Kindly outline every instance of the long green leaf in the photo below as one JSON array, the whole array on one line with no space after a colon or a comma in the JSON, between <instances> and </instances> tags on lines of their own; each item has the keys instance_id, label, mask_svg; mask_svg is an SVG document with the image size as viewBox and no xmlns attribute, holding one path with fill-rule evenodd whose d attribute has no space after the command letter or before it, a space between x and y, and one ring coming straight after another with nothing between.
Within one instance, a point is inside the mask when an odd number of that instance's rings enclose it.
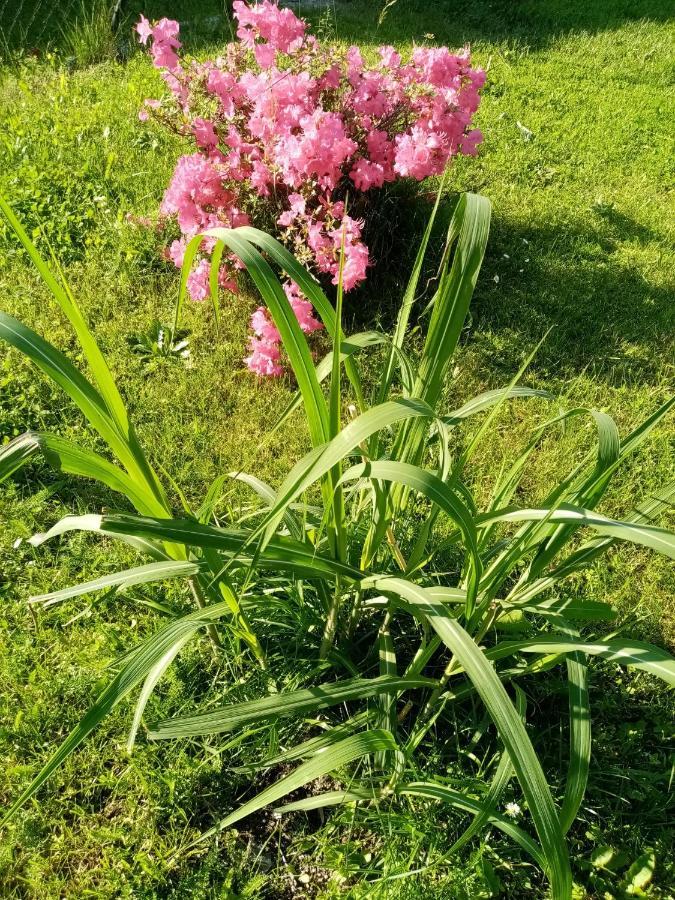
<instances>
[{"instance_id":1,"label":"long green leaf","mask_svg":"<svg viewBox=\"0 0 675 900\"><path fill-rule=\"evenodd\" d=\"M81 531L108 534L101 528L102 516L95 514L88 514L81 516L65 516L46 532L33 535L29 540L30 545L37 547L53 538L72 531ZM159 561L163 561L170 558L160 543L155 542L152 536L149 537L139 531L133 534L131 530L120 530L115 533L110 532L111 535L135 548L141 553ZM153 518L152 522L167 521Z\"/></svg>"},{"instance_id":2,"label":"long green leaf","mask_svg":"<svg viewBox=\"0 0 675 900\"><path fill-rule=\"evenodd\" d=\"M411 275L401 302L390 350L377 390L377 399L379 404L388 399L392 381L396 357L396 351L402 349L406 335L411 314L429 242L445 185L445 173L439 187L434 205L417 252ZM449 235L447 242L451 243ZM453 216L452 223L455 221Z\"/></svg>"},{"instance_id":3,"label":"long green leaf","mask_svg":"<svg viewBox=\"0 0 675 900\"><path fill-rule=\"evenodd\" d=\"M67 599L115 587L127 588L133 586L178 578L185 578L199 573L204 567L203 563L179 560L165 560L117 572L86 582L74 585L63 589L34 596L30 598L30 603L43 603L46 607Z\"/></svg>"},{"instance_id":4,"label":"long green leaf","mask_svg":"<svg viewBox=\"0 0 675 900\"><path fill-rule=\"evenodd\" d=\"M324 442L329 438L328 409L315 370L307 342L292 308L275 273L259 251L236 229L214 228L205 234L225 244L245 265L261 295L279 332L304 401L310 433L314 446ZM197 242L203 235L192 240Z\"/></svg>"},{"instance_id":5,"label":"long green leaf","mask_svg":"<svg viewBox=\"0 0 675 900\"><path fill-rule=\"evenodd\" d=\"M346 362L355 354L360 351L371 347L389 343L389 338L385 335L375 331L353 334L341 341L340 357L341 361ZM302 395L298 391L277 420L271 430L273 434L282 426L292 413L302 405ZM323 383L331 373L333 366L333 354L331 350L316 366L316 376L319 382ZM409 360L403 355L402 360L402 366L410 366Z\"/></svg>"},{"instance_id":6,"label":"long green leaf","mask_svg":"<svg viewBox=\"0 0 675 900\"><path fill-rule=\"evenodd\" d=\"M570 575L588 566L611 546L615 541L615 537L596 537L586 542L556 567L548 572L546 576L526 582L518 588L512 599L518 603L530 600ZM657 492L650 498L637 505L624 521L627 523L648 524L675 501L675 480Z\"/></svg>"},{"instance_id":7,"label":"long green leaf","mask_svg":"<svg viewBox=\"0 0 675 900\"><path fill-rule=\"evenodd\" d=\"M405 599L422 606L429 618L429 622L460 663L486 707L509 755L530 810L546 859L546 870L550 879L553 898L562 900L571 897L572 881L567 848L551 793L536 753L521 719L490 662L457 620L449 617L445 608L426 593L425 589L399 578L385 577L373 577L362 581L362 589L371 588L400 595Z\"/></svg>"},{"instance_id":8,"label":"long green leaf","mask_svg":"<svg viewBox=\"0 0 675 900\"><path fill-rule=\"evenodd\" d=\"M399 690L434 687L434 681L420 676L410 678L386 676L371 679L358 678L285 693L279 693L256 700L231 705L189 716L183 716L158 722L150 729L149 737L156 740L219 733L229 731L249 723L272 717L292 715L302 715L315 710L339 704L348 700L369 698Z\"/></svg>"},{"instance_id":9,"label":"long green leaf","mask_svg":"<svg viewBox=\"0 0 675 900\"><path fill-rule=\"evenodd\" d=\"M264 232L249 226L244 226L236 229L237 234L259 248L285 272L297 284L304 295L312 304L331 338L335 334L336 324L335 311L316 280L280 242ZM345 360L345 370L354 389L359 409L364 412L365 406L360 375L355 361L348 356Z\"/></svg>"},{"instance_id":10,"label":"long green leaf","mask_svg":"<svg viewBox=\"0 0 675 900\"><path fill-rule=\"evenodd\" d=\"M0 338L6 341L24 354L67 393L84 414L90 424L103 438L128 472L144 483L148 483L144 459L140 458L129 443L128 435L123 435L117 424L112 418L101 396L85 377L74 367L67 357L29 328L7 314L0 312ZM166 508L156 495L152 502L154 514L166 514Z\"/></svg>"},{"instance_id":11,"label":"long green leaf","mask_svg":"<svg viewBox=\"0 0 675 900\"><path fill-rule=\"evenodd\" d=\"M128 737L126 748L128 753L132 752L141 723L143 714L154 689L172 663L175 658L191 638L192 634L188 633L174 643L154 665L148 673L144 681L136 706L132 723Z\"/></svg>"},{"instance_id":12,"label":"long green leaf","mask_svg":"<svg viewBox=\"0 0 675 900\"><path fill-rule=\"evenodd\" d=\"M585 654L579 652L567 655L570 737L568 773L560 816L563 832L567 833L574 822L576 818L586 790L590 766L592 740L589 689L589 669ZM570 636L574 637L578 636L570 630Z\"/></svg>"},{"instance_id":13,"label":"long green leaf","mask_svg":"<svg viewBox=\"0 0 675 900\"><path fill-rule=\"evenodd\" d=\"M329 727L317 736L309 739L262 760L233 768L232 771L239 772L246 772L259 770L313 756L345 738L367 727L373 716L372 710L366 709L340 724Z\"/></svg>"},{"instance_id":14,"label":"long green leaf","mask_svg":"<svg viewBox=\"0 0 675 900\"><path fill-rule=\"evenodd\" d=\"M272 506L276 498L276 492L271 486L254 476L250 474L242 472L231 472L229 477L248 485L268 506ZM286 509L283 520L291 535L297 540L302 540L303 536L303 530L302 526L290 509Z\"/></svg>"},{"instance_id":15,"label":"long green leaf","mask_svg":"<svg viewBox=\"0 0 675 900\"><path fill-rule=\"evenodd\" d=\"M586 641L562 635L542 635L533 639L501 642L484 653L490 660L499 660L519 652L545 654L572 654L579 652L600 657L608 661L641 669L660 678L671 686L675 687L675 659L668 652L648 643L623 638L590 640Z\"/></svg>"},{"instance_id":16,"label":"long green leaf","mask_svg":"<svg viewBox=\"0 0 675 900\"><path fill-rule=\"evenodd\" d=\"M412 795L442 801L463 810L481 816L485 815L488 821L502 831L524 849L541 868L546 869L547 865L547 860L541 849L531 837L522 829L480 802L446 786L432 782L413 782L401 786L397 792L402 795Z\"/></svg>"},{"instance_id":17,"label":"long green leaf","mask_svg":"<svg viewBox=\"0 0 675 900\"><path fill-rule=\"evenodd\" d=\"M100 399L121 438L124 453L120 454L111 444L117 456L130 473L135 473L155 496L158 504L157 513L161 508L168 509L168 502L157 476L147 461L138 441L121 396L104 357L87 325L83 315L63 278L59 281L53 274L4 198L0 194L0 211L27 252L43 280L71 324L84 353L100 392ZM34 362L50 374L40 362L29 353ZM63 383L57 382L67 390ZM94 427L99 427L93 422Z\"/></svg>"},{"instance_id":18,"label":"long green leaf","mask_svg":"<svg viewBox=\"0 0 675 900\"><path fill-rule=\"evenodd\" d=\"M396 751L397 747L393 737L387 732L380 730L373 730L350 736L299 766L295 771L268 788L218 823L201 836L199 842L203 841L240 820L310 782L337 770L367 755L387 750Z\"/></svg>"},{"instance_id":19,"label":"long green leaf","mask_svg":"<svg viewBox=\"0 0 675 900\"><path fill-rule=\"evenodd\" d=\"M139 684L176 643L195 633L199 628L207 626L229 612L229 604L220 603L197 611L167 624L141 645L127 661L124 667L101 694L96 702L68 736L30 784L10 807L3 817L0 826L4 825L15 812L31 798L65 760L76 750L106 716L135 686Z\"/></svg>"},{"instance_id":20,"label":"long green leaf","mask_svg":"<svg viewBox=\"0 0 675 900\"><path fill-rule=\"evenodd\" d=\"M352 787L348 790L340 791L330 791L308 797L274 809L275 814L280 815L294 812L321 809L330 806L342 805L350 803L367 802L381 799L385 796L383 792L365 789L359 789Z\"/></svg>"},{"instance_id":21,"label":"long green leaf","mask_svg":"<svg viewBox=\"0 0 675 900\"><path fill-rule=\"evenodd\" d=\"M461 195L455 208L449 230L452 235L457 234L455 251L451 266L445 265L433 303L433 308L416 380L412 393L435 410L467 313L484 255L489 231L491 206L487 198L468 193ZM395 457L407 462L419 463L425 442L425 433L419 424L410 423L401 433L397 441Z\"/></svg>"},{"instance_id":22,"label":"long green leaf","mask_svg":"<svg viewBox=\"0 0 675 900\"><path fill-rule=\"evenodd\" d=\"M502 753L495 775L491 783L490 788L483 801L483 810L477 814L469 826L448 851L447 855L450 856L456 853L477 834L482 830L483 826L490 821L490 811L497 808L503 794L515 771L508 753ZM516 695L515 706L521 718L525 721L526 699L523 691L515 686Z\"/></svg>"},{"instance_id":23,"label":"long green leaf","mask_svg":"<svg viewBox=\"0 0 675 900\"><path fill-rule=\"evenodd\" d=\"M30 461L40 450L40 446L35 434L31 432L26 432L17 436L6 444L0 446L0 484Z\"/></svg>"},{"instance_id":24,"label":"long green leaf","mask_svg":"<svg viewBox=\"0 0 675 900\"><path fill-rule=\"evenodd\" d=\"M617 521L590 510L568 504L561 504L557 509L506 509L484 514L478 517L479 523L508 522L528 522L545 521L555 524L573 523L582 526L589 527L600 534L645 546L675 560L675 533L654 526L638 523Z\"/></svg>"},{"instance_id":25,"label":"long green leaf","mask_svg":"<svg viewBox=\"0 0 675 900\"><path fill-rule=\"evenodd\" d=\"M93 479L124 495L141 515L157 513L162 507L158 507L157 500L145 481L132 477L123 470L96 453L58 436L41 432L35 435L47 461L57 471Z\"/></svg>"},{"instance_id":26,"label":"long green leaf","mask_svg":"<svg viewBox=\"0 0 675 900\"><path fill-rule=\"evenodd\" d=\"M227 555L240 566L249 567L253 558L246 549L250 544L250 532L204 525L194 520L154 518L120 514L99 515L89 514L84 516L66 516L45 533L35 535L30 541L33 546L39 546L46 541L71 531L87 531L118 538L129 543L140 540L154 542L158 540L193 547L216 550ZM333 578L337 575L352 582L360 580L364 573L356 568L320 554L308 544L285 536L274 536L256 558L256 563L260 568L287 572L307 578ZM149 546L156 547L152 542Z\"/></svg>"},{"instance_id":27,"label":"long green leaf","mask_svg":"<svg viewBox=\"0 0 675 900\"><path fill-rule=\"evenodd\" d=\"M472 560L472 576L470 580L470 589L467 594L466 611L467 618L471 616L482 569L481 561L478 554L477 535L472 516L470 512L454 492L435 474L412 464L402 462L376 461L352 467L344 473L343 480L367 477L382 481L392 482L409 487L425 496L443 510L460 529L466 546Z\"/></svg>"},{"instance_id":28,"label":"long green leaf","mask_svg":"<svg viewBox=\"0 0 675 900\"><path fill-rule=\"evenodd\" d=\"M441 421L447 425L454 426L459 424L469 417L490 409L504 400L523 398L537 398L549 400L554 400L554 395L547 391L515 385L513 386L487 391L477 395L460 407L441 417Z\"/></svg>"},{"instance_id":29,"label":"long green leaf","mask_svg":"<svg viewBox=\"0 0 675 900\"><path fill-rule=\"evenodd\" d=\"M303 492L328 472L338 463L355 450L373 434L398 422L412 418L428 419L434 415L426 404L413 399L404 399L386 402L370 409L346 425L339 434L326 444L316 447L295 465L287 476L279 489L276 502L265 523L266 540L274 533L283 514L283 510Z\"/></svg>"},{"instance_id":30,"label":"long green leaf","mask_svg":"<svg viewBox=\"0 0 675 900\"><path fill-rule=\"evenodd\" d=\"M129 423L125 407L103 355L87 326L79 308L70 293L55 277L6 201L0 193L0 211L29 255L38 272L60 307L69 320L83 349L98 385L107 411L123 432L128 431Z\"/></svg>"}]
</instances>

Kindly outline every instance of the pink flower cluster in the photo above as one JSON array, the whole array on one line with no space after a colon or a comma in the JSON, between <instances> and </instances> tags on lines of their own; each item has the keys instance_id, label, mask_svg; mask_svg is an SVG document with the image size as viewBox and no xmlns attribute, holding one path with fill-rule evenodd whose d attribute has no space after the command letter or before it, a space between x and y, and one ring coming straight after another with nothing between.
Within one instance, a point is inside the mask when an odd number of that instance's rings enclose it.
<instances>
[{"instance_id":1,"label":"pink flower cluster","mask_svg":"<svg viewBox=\"0 0 675 900\"><path fill-rule=\"evenodd\" d=\"M367 218L369 193L403 177L420 181L443 172L455 154L474 155L483 135L471 125L486 74L472 66L468 49L453 55L447 48L418 47L407 62L391 47L380 47L377 60L368 65L356 46L344 52L323 46L307 32L305 21L270 0L252 5L236 0L232 7L238 23L237 38L217 60L183 65L179 58L178 23L164 19L153 25L143 16L136 27L141 43L149 43L152 57L171 93L167 100L146 100L139 118L153 118L194 141L196 151L179 159L161 206L162 216L175 217L182 235L166 253L180 267L188 239L214 226L234 227L251 223L267 228L275 221L282 241L304 262L337 283L341 253L344 249L343 285L346 291L361 283L371 262L362 234L365 219L352 217L346 212L345 198ZM277 375L282 371L279 337L266 311L258 309L253 316L249 367L258 374ZM206 242L187 283L192 299L202 299L209 294L209 255L213 243ZM303 328L308 334L320 326L293 284L286 292ZM220 282L235 291L236 259L224 256Z\"/></svg>"},{"instance_id":2,"label":"pink flower cluster","mask_svg":"<svg viewBox=\"0 0 675 900\"><path fill-rule=\"evenodd\" d=\"M259 375L276 376L283 374L283 368L280 363L281 353L280 334L264 307L258 307L251 317L251 326L253 333L249 341L250 355L245 361L251 371ZM314 317L312 304L304 298L295 282L287 281L284 285L284 291L304 333L309 334L321 328L321 323Z\"/></svg>"}]
</instances>

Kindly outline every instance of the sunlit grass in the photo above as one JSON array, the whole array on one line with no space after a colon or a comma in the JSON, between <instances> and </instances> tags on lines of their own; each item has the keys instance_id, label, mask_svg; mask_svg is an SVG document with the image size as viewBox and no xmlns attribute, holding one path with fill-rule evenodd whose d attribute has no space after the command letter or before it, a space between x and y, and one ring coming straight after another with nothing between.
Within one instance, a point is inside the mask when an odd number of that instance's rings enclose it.
<instances>
[{"instance_id":1,"label":"sunlit grass","mask_svg":"<svg viewBox=\"0 0 675 900\"><path fill-rule=\"evenodd\" d=\"M362 3L336 4L338 37L345 41L394 42L408 46L428 33L455 47L470 39L476 59L490 70L479 121L487 136L484 155L454 169L452 188L479 190L491 199L494 209L491 239L454 379L447 387L447 408L508 379L551 324L554 328L532 366L527 384L552 387L575 404L610 408L622 432L628 431L672 391L674 309L669 283L673 265L672 219L663 186L669 156L666 87L669 40L662 4L530 4L519 13L508 3L417 6L398 0L378 34ZM235 300L218 336L206 307L187 307L193 367L177 365L152 373L128 350L127 336L147 329L154 318L168 322L177 289L177 274L158 261L155 241L124 218L155 211L179 147L136 123L138 105L161 89L146 60L134 57L126 67L110 61L73 73L42 59L0 76L0 114L5 132L0 143L0 189L20 199L21 218L33 227L42 221L59 257L70 259L68 273L131 404L141 437L157 459L171 459L171 473L195 501L216 474L244 466L272 483L307 447L302 428L289 429L272 445L259 448L265 431L289 396L289 384L255 384L240 364L253 297ZM72 762L6 841L0 856L0 879L16 897L145 890L148 885L193 884L196 897L225 882L231 865L238 891L255 867L277 866L277 834L255 862L265 838L255 837L253 855L241 862L245 839L218 859L188 860L173 875L168 860L188 831L180 808L199 817L197 782L208 776L220 810L234 785L217 777L220 761L171 756L177 786L162 781L167 749L144 748L122 767L104 737ZM82 512L111 505L111 496L70 486L40 468L41 490L21 480L0 495L2 574L2 757L1 794L6 802L45 758L45 742L64 734L99 691L93 676L156 617L129 607L94 608L87 619L65 625L82 607L75 602L34 631L24 598L99 572L102 559L88 541L50 557L11 545L76 507ZM654 882L663 897L673 890L663 810L670 701L645 675L598 679L591 686L607 724L591 779L593 801L573 839L573 863L581 883L592 884L583 863L597 847L612 844L635 860L650 845L658 850ZM583 577L583 593L611 598L635 634L671 646L675 637L675 578L671 568L642 550L616 556ZM0 357L0 419L3 437L28 426L48 427L79 438L82 422L47 385L36 385L29 369L2 349ZM453 822L419 817L412 823L371 824L375 837L355 836L341 858L329 829L304 840L327 867L370 868L362 853L373 852L392 871L405 871L411 846L440 827L449 846ZM66 329L57 325L33 274L3 240L2 306L66 349L73 350ZM672 420L647 445L631 478L609 492L607 510L619 514L672 475ZM484 878L475 856L462 869L381 886L382 897L474 896ZM501 422L499 440L489 441L470 473L477 483L501 467L504 447L514 452L539 412L524 406ZM538 496L582 444L572 433L550 443L525 484L528 496ZM163 697L173 711L204 684L188 662ZM618 738L635 763L630 807L620 799L626 780L610 747ZM105 765L115 774L114 804L100 803ZM82 809L72 818L59 798L59 785ZM110 569L131 562L120 550L105 550ZM123 710L105 735L122 735ZM501 866L488 845L476 855ZM620 877L601 872L610 888ZM213 43L198 47L198 53L213 53ZM534 135L526 141L518 121Z\"/></svg>"}]
</instances>

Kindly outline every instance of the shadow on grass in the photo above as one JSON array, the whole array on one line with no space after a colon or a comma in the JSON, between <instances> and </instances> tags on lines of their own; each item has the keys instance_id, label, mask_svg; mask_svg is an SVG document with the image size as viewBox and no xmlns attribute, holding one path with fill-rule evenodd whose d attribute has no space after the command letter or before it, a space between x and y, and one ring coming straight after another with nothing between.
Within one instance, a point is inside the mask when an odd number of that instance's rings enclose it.
<instances>
[{"instance_id":1,"label":"shadow on grass","mask_svg":"<svg viewBox=\"0 0 675 900\"><path fill-rule=\"evenodd\" d=\"M473 303L474 326L472 339L479 347L489 334L499 334L500 354L483 353L484 361L508 377L516 369L523 353L551 329L533 364L534 371L553 379L573 377L586 368L594 377L616 387L631 382L656 385L663 382L663 361L672 350L672 337L675 332L675 306L672 292L665 286L648 282L639 270L616 258L623 246L652 239L650 232L619 212L608 218L598 215L562 225L545 223L527 226L494 215L488 251Z\"/></svg>"},{"instance_id":2,"label":"shadow on grass","mask_svg":"<svg viewBox=\"0 0 675 900\"><path fill-rule=\"evenodd\" d=\"M418 43L430 40L456 47L469 43L515 43L523 48L540 49L566 33L583 31L597 33L617 28L627 22L645 20L668 22L671 17L667 3L657 0L596 0L590 3L579 3L574 0L549 0L545 4L534 0L472 0L395 0L381 24L377 24L386 0L296 0L284 3L327 36L348 42L383 44L401 41ZM122 56L127 55L133 43L131 28L142 12L153 20L165 16L179 20L187 52L197 52L233 39L228 0L120 0L97 0L86 4L88 10L94 5L108 9L111 17L116 6L117 48ZM48 46L59 47L64 35L81 26L83 0L66 0L60 5L47 0L18 0L18 4L6 3L0 7L0 46L31 52Z\"/></svg>"},{"instance_id":3,"label":"shadow on grass","mask_svg":"<svg viewBox=\"0 0 675 900\"><path fill-rule=\"evenodd\" d=\"M507 382L519 366L524 355L549 331L530 369L539 376L555 380L573 378L584 370L613 387L628 383L663 384L663 362L672 351L672 337L675 332L675 302L669 287L649 282L638 268L627 265L622 249L659 241L657 234L610 206L596 208L590 217L564 223L541 222L530 225L504 218L494 209L488 248L471 307L470 345L480 358L481 366ZM381 239L369 245L375 264L364 287L348 295L347 330L392 329L431 204L428 196L399 196L377 209ZM451 196L442 206L418 292L417 313L424 309L434 292L437 266L454 201Z\"/></svg>"},{"instance_id":4,"label":"shadow on grass","mask_svg":"<svg viewBox=\"0 0 675 900\"><path fill-rule=\"evenodd\" d=\"M544 3L533 0L437 0L431 4L426 0L396 0L387 13L382 24L378 26L379 15L384 3L361 0L347 0L336 4L336 20L339 37L347 41L386 43L394 41L421 41L429 34L433 34L435 41L457 47L469 42L514 42L532 49L546 47L555 39L569 32L597 33L617 28L630 21L647 20L665 22L671 19L667 6L659 0L595 0L589 3L580 3L573 0L548 0Z\"/></svg>"}]
</instances>

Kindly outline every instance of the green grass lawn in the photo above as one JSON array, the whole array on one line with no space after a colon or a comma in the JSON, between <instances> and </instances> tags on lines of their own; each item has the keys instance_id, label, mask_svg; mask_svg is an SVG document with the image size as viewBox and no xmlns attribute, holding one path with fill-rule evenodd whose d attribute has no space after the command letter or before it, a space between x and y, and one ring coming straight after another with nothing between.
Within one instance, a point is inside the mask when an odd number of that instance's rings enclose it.
<instances>
[{"instance_id":1,"label":"green grass lawn","mask_svg":"<svg viewBox=\"0 0 675 900\"><path fill-rule=\"evenodd\" d=\"M493 203L493 227L466 334L447 393L449 409L483 389L505 385L541 338L547 336L525 379L555 392L567 403L608 410L625 434L669 396L675 383L675 337L672 130L675 108L670 82L673 29L659 0L524 3L397 0L378 29L379 2L335 2L324 9L299 3L327 38L342 42L393 43L405 50L424 40L457 47L467 42L489 75L478 119L486 139L478 159L460 161L452 170L451 189L483 192ZM190 305L186 317L191 349L190 365L162 360L150 366L130 350L128 338L157 320L170 322L178 274L160 259L157 238L128 219L155 214L181 144L136 119L141 100L162 90L146 57L125 50L126 59L82 67L46 52L0 71L0 188L30 230L42 224L113 367L152 460L166 467L189 499L199 501L215 475L242 467L275 484L308 445L300 418L266 444L265 433L292 393L289 381L257 383L241 363L254 295L229 300L219 334L206 306ZM420 807L385 821L305 818L246 821L212 848L180 852L191 839L246 794L248 777L232 773L262 742L284 740L269 732L227 745L140 743L131 758L123 752L132 708L124 705L0 836L0 898L490 897L498 879L509 897L544 896L541 877L488 835L456 861L401 880L389 879L424 865L462 826L453 813ZM133 555L80 536L38 549L13 545L70 512L101 511L114 497L36 464L0 490L0 805L10 803L97 695L117 654L153 629L160 615L141 603L156 596L148 590L87 605L76 601L33 619L24 601L31 595L115 570ZM595 749L588 795L570 837L579 896L620 897L628 866L653 849L657 865L647 895L666 899L674 894L671 787L673 700L651 677L595 664L592 686ZM624 545L573 587L618 607L618 629L675 649L675 574L663 559ZM4 346L0 351L0 441L31 427L81 438L82 422L74 408ZM24 257L0 231L1 306L71 353L74 342ZM193 707L196 695L237 690L250 675L239 658L217 666L204 643L184 652L153 702L152 712ZM616 482L602 511L618 515L675 477L675 432L671 416ZM513 407L500 423L470 475L480 502L480 483L520 448L544 413L537 403ZM145 10L187 19L186 50L203 56L215 51L225 29L210 19L221 5L151 1ZM592 442L591 430L577 429L545 445L525 487L535 500ZM387 321L393 281L376 275L360 296L359 324ZM550 696L533 692L536 720L545 725ZM187 603L179 589L162 592L171 604ZM236 508L243 496L234 491L226 502ZM395 227L407 234L405 214ZM554 754L547 764L565 768Z\"/></svg>"}]
</instances>

